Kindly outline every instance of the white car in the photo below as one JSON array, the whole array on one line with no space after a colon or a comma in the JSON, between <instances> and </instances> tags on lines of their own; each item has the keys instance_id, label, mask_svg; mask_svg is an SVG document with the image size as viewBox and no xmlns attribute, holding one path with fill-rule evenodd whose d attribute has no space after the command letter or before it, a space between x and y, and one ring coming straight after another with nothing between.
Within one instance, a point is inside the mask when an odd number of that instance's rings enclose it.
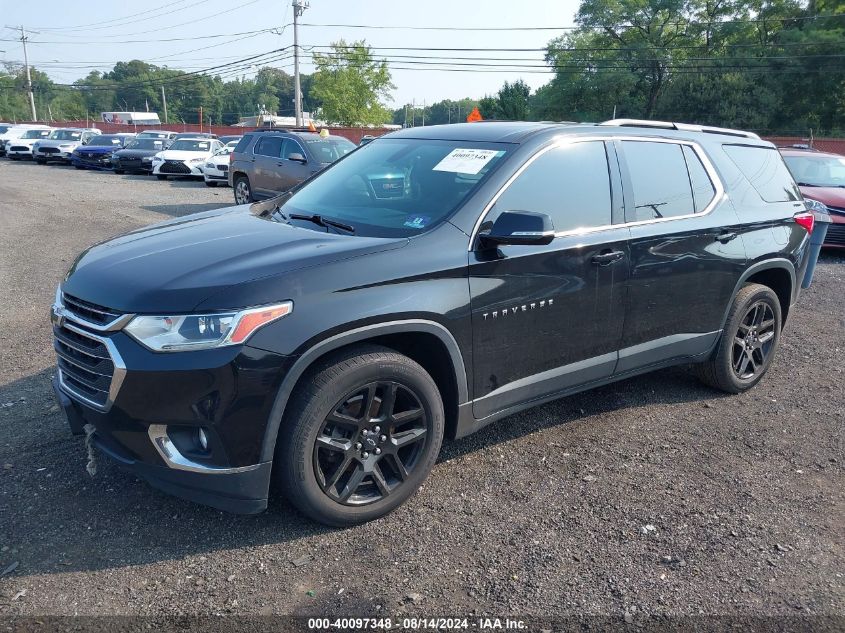
<instances>
[{"instance_id":1,"label":"white car","mask_svg":"<svg viewBox=\"0 0 845 633\"><path fill-rule=\"evenodd\" d=\"M0 124L0 155L5 154L6 141L17 139L24 135L29 129L51 129L50 126L39 124Z\"/></svg>"},{"instance_id":2,"label":"white car","mask_svg":"<svg viewBox=\"0 0 845 633\"><path fill-rule=\"evenodd\" d=\"M203 178L205 164L213 155L224 147L222 143L215 139L205 138L182 138L174 141L167 149L155 155L152 162L153 173L160 180L165 180L170 176L186 176Z\"/></svg>"},{"instance_id":3,"label":"white car","mask_svg":"<svg viewBox=\"0 0 845 633\"><path fill-rule=\"evenodd\" d=\"M228 174L231 158L231 154L238 141L226 143L226 146L213 155L205 164L204 169L204 180L206 185L210 187L214 187L220 184L228 185Z\"/></svg>"},{"instance_id":4,"label":"white car","mask_svg":"<svg viewBox=\"0 0 845 633\"><path fill-rule=\"evenodd\" d=\"M5 141L5 154L10 160L29 159L33 157L32 147L38 141L47 138L52 132L54 128L33 128L25 131L21 137Z\"/></svg>"}]
</instances>

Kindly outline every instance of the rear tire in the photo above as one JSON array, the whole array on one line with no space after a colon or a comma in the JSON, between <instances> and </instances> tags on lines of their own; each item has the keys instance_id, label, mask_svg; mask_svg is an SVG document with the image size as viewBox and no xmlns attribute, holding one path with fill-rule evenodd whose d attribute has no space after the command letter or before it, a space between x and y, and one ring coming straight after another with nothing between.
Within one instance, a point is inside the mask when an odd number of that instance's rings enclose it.
<instances>
[{"instance_id":1,"label":"rear tire","mask_svg":"<svg viewBox=\"0 0 845 633\"><path fill-rule=\"evenodd\" d=\"M242 175L236 177L233 184L233 189L235 201L237 205L253 203L254 201L251 190L251 186L248 177Z\"/></svg>"},{"instance_id":2,"label":"rear tire","mask_svg":"<svg viewBox=\"0 0 845 633\"><path fill-rule=\"evenodd\" d=\"M416 491L431 471L440 449L444 430L444 414L441 396L432 378L417 362L390 349L378 346L356 346L332 356L304 375L292 397L279 432L275 458L275 475L287 497L302 513L323 524L340 527L358 524L381 517L398 507Z\"/></svg>"},{"instance_id":3,"label":"rear tire","mask_svg":"<svg viewBox=\"0 0 845 633\"><path fill-rule=\"evenodd\" d=\"M755 386L765 375L772 363L780 340L781 328L781 307L777 295L769 287L758 284L747 284L737 293L728 315L725 328L712 358L696 366L696 370L702 382L716 389L733 394L741 393Z\"/></svg>"}]
</instances>

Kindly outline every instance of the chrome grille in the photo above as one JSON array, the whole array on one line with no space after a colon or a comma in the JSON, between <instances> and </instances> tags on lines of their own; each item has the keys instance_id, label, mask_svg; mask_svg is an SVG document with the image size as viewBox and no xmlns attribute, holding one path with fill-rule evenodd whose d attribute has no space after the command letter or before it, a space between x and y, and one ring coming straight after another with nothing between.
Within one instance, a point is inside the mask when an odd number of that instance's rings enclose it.
<instances>
[{"instance_id":1,"label":"chrome grille","mask_svg":"<svg viewBox=\"0 0 845 633\"><path fill-rule=\"evenodd\" d=\"M105 325L113 322L122 316L122 314L96 304L84 301L73 296L62 293L62 300L65 307L69 312L85 321L99 325Z\"/></svg>"},{"instance_id":2,"label":"chrome grille","mask_svg":"<svg viewBox=\"0 0 845 633\"><path fill-rule=\"evenodd\" d=\"M84 403L101 410L107 410L111 405L125 373L122 361L110 341L106 338L92 334L67 322L62 322L54 326L54 348L56 352L60 384L66 392Z\"/></svg>"}]
</instances>

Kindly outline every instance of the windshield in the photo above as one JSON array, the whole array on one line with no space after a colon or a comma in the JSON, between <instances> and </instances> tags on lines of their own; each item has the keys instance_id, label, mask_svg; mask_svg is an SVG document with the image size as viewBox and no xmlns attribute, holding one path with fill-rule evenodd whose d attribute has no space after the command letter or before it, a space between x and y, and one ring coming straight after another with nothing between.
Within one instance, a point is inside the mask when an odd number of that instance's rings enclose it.
<instances>
[{"instance_id":1,"label":"windshield","mask_svg":"<svg viewBox=\"0 0 845 633\"><path fill-rule=\"evenodd\" d=\"M145 138L136 138L126 145L126 149L147 150L155 150L159 151L164 149L164 140L156 138L151 138L147 137Z\"/></svg>"},{"instance_id":2,"label":"windshield","mask_svg":"<svg viewBox=\"0 0 845 633\"><path fill-rule=\"evenodd\" d=\"M845 157L817 156L808 155L806 156L784 156L785 161L796 182L800 185L826 187L845 187Z\"/></svg>"},{"instance_id":3,"label":"windshield","mask_svg":"<svg viewBox=\"0 0 845 633\"><path fill-rule=\"evenodd\" d=\"M309 148L319 161L326 164L331 163L352 151L356 146L345 138L338 137L336 138L316 138L312 139L306 138L301 139L307 143Z\"/></svg>"},{"instance_id":4,"label":"windshield","mask_svg":"<svg viewBox=\"0 0 845 633\"><path fill-rule=\"evenodd\" d=\"M32 129L34 130L29 130L24 134L22 138L27 139L34 139L45 138L49 136L51 130Z\"/></svg>"},{"instance_id":5,"label":"windshield","mask_svg":"<svg viewBox=\"0 0 845 633\"><path fill-rule=\"evenodd\" d=\"M51 134L49 138L53 140L81 140L82 133L78 131L64 130L57 130Z\"/></svg>"},{"instance_id":6,"label":"windshield","mask_svg":"<svg viewBox=\"0 0 845 633\"><path fill-rule=\"evenodd\" d=\"M360 148L294 193L273 216L281 221L291 214L319 215L325 218L337 220L354 227L356 235L382 237L409 237L430 229L448 217L501 162L510 146L506 144L408 139L384 139Z\"/></svg>"},{"instance_id":7,"label":"windshield","mask_svg":"<svg viewBox=\"0 0 845 633\"><path fill-rule=\"evenodd\" d=\"M115 136L105 135L101 135L92 138L88 144L90 146L118 146L122 145L122 141L121 137Z\"/></svg>"},{"instance_id":8,"label":"windshield","mask_svg":"<svg viewBox=\"0 0 845 633\"><path fill-rule=\"evenodd\" d=\"M139 133L137 138L148 138L165 139L171 136L167 133L163 132L143 132Z\"/></svg>"},{"instance_id":9,"label":"windshield","mask_svg":"<svg viewBox=\"0 0 845 633\"><path fill-rule=\"evenodd\" d=\"M171 150L200 152L208 152L211 146L210 142L206 141L189 140L177 140L167 149Z\"/></svg>"}]
</instances>

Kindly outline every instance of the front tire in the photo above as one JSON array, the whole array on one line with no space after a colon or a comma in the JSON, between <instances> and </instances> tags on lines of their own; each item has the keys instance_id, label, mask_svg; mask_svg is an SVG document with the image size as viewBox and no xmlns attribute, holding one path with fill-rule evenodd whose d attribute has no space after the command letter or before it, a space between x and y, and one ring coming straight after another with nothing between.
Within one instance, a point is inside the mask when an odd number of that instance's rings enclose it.
<instances>
[{"instance_id":1,"label":"front tire","mask_svg":"<svg viewBox=\"0 0 845 633\"><path fill-rule=\"evenodd\" d=\"M293 396L279 432L276 453L276 475L288 499L304 514L323 524L341 527L363 523L383 516L398 507L416 491L431 471L440 449L444 431L444 414L441 396L431 376L415 361L390 349L377 346L354 347L332 357L305 375Z\"/></svg>"},{"instance_id":2,"label":"front tire","mask_svg":"<svg viewBox=\"0 0 845 633\"><path fill-rule=\"evenodd\" d=\"M124 175L126 171L122 170L115 169L114 172L114 174L119 175Z\"/></svg>"},{"instance_id":3,"label":"front tire","mask_svg":"<svg viewBox=\"0 0 845 633\"><path fill-rule=\"evenodd\" d=\"M252 196L251 187L248 177L244 176L239 176L235 178L233 185L234 195L235 201L238 205L250 203L254 201Z\"/></svg>"},{"instance_id":4,"label":"front tire","mask_svg":"<svg viewBox=\"0 0 845 633\"><path fill-rule=\"evenodd\" d=\"M160 180L167 180L168 176L167 175L157 174L156 175L157 179Z\"/></svg>"},{"instance_id":5,"label":"front tire","mask_svg":"<svg viewBox=\"0 0 845 633\"><path fill-rule=\"evenodd\" d=\"M713 357L709 360L697 366L699 377L704 383L716 389L734 394L741 393L755 386L765 375L772 363L780 340L781 328L781 307L777 295L769 287L758 284L747 284L737 293L728 315L725 328Z\"/></svg>"},{"instance_id":6,"label":"front tire","mask_svg":"<svg viewBox=\"0 0 845 633\"><path fill-rule=\"evenodd\" d=\"M219 184L215 181L211 181L205 180L205 182L206 186L211 187L217 187L218 185Z\"/></svg>"},{"instance_id":7,"label":"front tire","mask_svg":"<svg viewBox=\"0 0 845 633\"><path fill-rule=\"evenodd\" d=\"M41 159L39 158L35 160L38 165L46 165L47 163L48 162L44 159Z\"/></svg>"}]
</instances>

